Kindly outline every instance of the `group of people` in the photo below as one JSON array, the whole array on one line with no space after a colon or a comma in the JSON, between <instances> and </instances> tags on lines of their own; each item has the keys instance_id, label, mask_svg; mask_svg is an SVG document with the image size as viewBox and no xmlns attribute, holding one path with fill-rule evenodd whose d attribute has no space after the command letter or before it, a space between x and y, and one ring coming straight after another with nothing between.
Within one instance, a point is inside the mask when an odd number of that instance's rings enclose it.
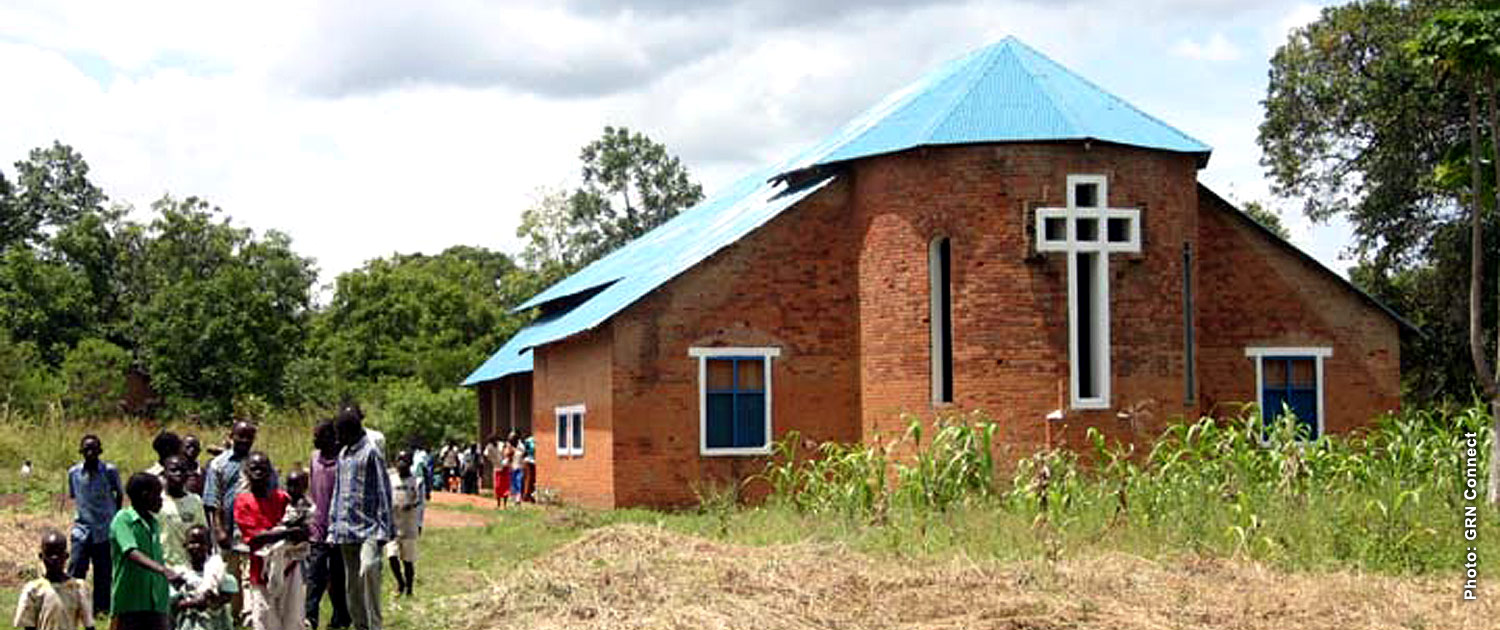
<instances>
[{"instance_id":1,"label":"group of people","mask_svg":"<svg viewBox=\"0 0 1500 630\"><path fill-rule=\"evenodd\" d=\"M512 431L503 439L494 434L487 436L482 442L463 445L451 441L437 453L437 479L428 478L450 491L466 494L479 494L482 469L487 462L490 468L496 505L500 508L512 503L533 502L536 477L535 440L529 433Z\"/></svg>"},{"instance_id":2,"label":"group of people","mask_svg":"<svg viewBox=\"0 0 1500 630\"><path fill-rule=\"evenodd\" d=\"M240 616L255 630L317 629L321 599L326 594L333 610L328 629L379 630L383 625L380 601L383 568L388 561L400 596L413 594L417 547L428 490L426 476L415 470L413 450L401 450L388 471L383 436L363 426L363 413L354 404L314 427L308 469L296 468L280 478L268 454L254 449L257 428L249 422L235 422L226 448L205 465L198 465L199 440L164 432L152 442L159 461L121 483L117 467L101 459L105 446L95 434L80 439L81 462L68 471L68 492L77 507L70 535L47 531L39 546L45 575L25 585L17 605L15 626L45 630L93 628L95 614L110 613L120 630L231 630ZM92 587L83 579L93 570Z\"/></svg>"}]
</instances>

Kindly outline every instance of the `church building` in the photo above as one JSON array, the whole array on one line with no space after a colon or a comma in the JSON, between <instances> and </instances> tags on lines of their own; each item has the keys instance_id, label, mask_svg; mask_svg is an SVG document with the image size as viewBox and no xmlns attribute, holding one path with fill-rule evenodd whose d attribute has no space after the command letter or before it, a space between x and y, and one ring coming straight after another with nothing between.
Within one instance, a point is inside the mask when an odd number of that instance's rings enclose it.
<instances>
[{"instance_id":1,"label":"church building","mask_svg":"<svg viewBox=\"0 0 1500 630\"><path fill-rule=\"evenodd\" d=\"M1170 423L1206 414L1237 415L1254 403L1270 418L1292 408L1313 435L1350 431L1399 406L1400 335L1411 325L1198 182L1211 148L1094 85L1012 37L950 62L895 93L805 152L741 179L675 218L542 292L518 308L540 312L464 382L479 391L482 434L520 429L536 435L538 487L554 489L562 501L600 507L692 504L696 487L746 478L762 470L773 442L793 430L813 441L872 442L901 433L908 418L980 412L997 423L997 454L1014 458L1051 445L1084 446L1088 427L1144 448Z\"/></svg>"}]
</instances>

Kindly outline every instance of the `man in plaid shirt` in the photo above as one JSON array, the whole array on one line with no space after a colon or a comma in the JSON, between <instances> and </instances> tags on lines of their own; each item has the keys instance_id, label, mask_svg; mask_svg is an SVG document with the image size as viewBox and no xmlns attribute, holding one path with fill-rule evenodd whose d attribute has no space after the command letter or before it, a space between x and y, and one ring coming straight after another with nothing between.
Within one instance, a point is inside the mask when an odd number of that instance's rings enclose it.
<instances>
[{"instance_id":1,"label":"man in plaid shirt","mask_svg":"<svg viewBox=\"0 0 1500 630\"><path fill-rule=\"evenodd\" d=\"M382 545L396 536L392 515L392 490L383 455L375 443L367 436L362 424L363 413L355 404L340 410L335 422L339 440L343 447L339 458L328 523L327 542L338 545L344 561L347 599L356 630L381 630L383 626L379 600L381 588Z\"/></svg>"}]
</instances>

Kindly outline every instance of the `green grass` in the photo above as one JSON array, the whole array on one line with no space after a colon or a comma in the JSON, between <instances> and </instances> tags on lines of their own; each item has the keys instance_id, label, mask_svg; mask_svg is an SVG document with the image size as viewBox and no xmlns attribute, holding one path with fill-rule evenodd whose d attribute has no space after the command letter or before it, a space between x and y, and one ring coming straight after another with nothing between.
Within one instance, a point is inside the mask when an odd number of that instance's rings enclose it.
<instances>
[{"instance_id":1,"label":"green grass","mask_svg":"<svg viewBox=\"0 0 1500 630\"><path fill-rule=\"evenodd\" d=\"M148 421L117 421L84 423L49 420L32 423L11 423L0 430L0 494L24 493L33 509L42 509L51 504L53 494L66 492L66 470L79 461L78 444L83 435L91 433L99 436L104 446L103 459L118 466L124 481L131 473L145 469L156 461L156 454L151 448L151 441L160 430L171 430L182 435L197 435L205 447L221 442L227 437L228 427L177 423L162 424ZM262 424L258 432L256 448L267 452L279 468L305 464L311 451L311 429L314 423L311 418L285 417ZM34 473L30 479L21 479L17 471L24 459L33 463ZM206 451L199 459L205 464L210 456Z\"/></svg>"},{"instance_id":2,"label":"green grass","mask_svg":"<svg viewBox=\"0 0 1500 630\"><path fill-rule=\"evenodd\" d=\"M756 481L774 489L763 505L738 506L733 490L704 488L699 509L671 512L636 509L597 511L569 507L496 512L473 506L445 506L450 510L485 515L488 526L428 530L421 543L416 598L392 598L393 580L386 576L385 610L392 628L440 628L452 620L443 598L479 589L591 529L618 523L641 523L745 545L831 543L886 557L914 559L956 556L1025 562L1121 552L1150 558L1209 557L1249 559L1291 572L1362 571L1400 575L1456 575L1468 544L1462 538L1462 434L1471 430L1481 435L1481 452L1488 450L1489 418L1478 405L1463 410L1414 410L1380 420L1367 434L1298 442L1289 423L1264 447L1248 423L1204 421L1172 427L1149 452L1132 453L1099 441L1087 465L1072 451L1047 451L1008 466L989 457L990 425L978 417L915 427L895 442L872 445L823 445L814 453L795 452L796 435L785 440L771 466ZM0 488L44 497L61 486L61 471L71 462L81 426L13 427L0 435ZM104 437L108 456L127 471L151 463L149 440L156 426L109 422L88 428ZM305 458L310 424L289 420L264 426L259 441L279 463ZM1485 507L1477 547L1482 558L1500 557L1500 511ZM19 453L31 455L39 475L24 483L14 477ZM5 590L0 609L14 602L15 590ZM34 501L24 509L37 510L46 503Z\"/></svg>"}]
</instances>

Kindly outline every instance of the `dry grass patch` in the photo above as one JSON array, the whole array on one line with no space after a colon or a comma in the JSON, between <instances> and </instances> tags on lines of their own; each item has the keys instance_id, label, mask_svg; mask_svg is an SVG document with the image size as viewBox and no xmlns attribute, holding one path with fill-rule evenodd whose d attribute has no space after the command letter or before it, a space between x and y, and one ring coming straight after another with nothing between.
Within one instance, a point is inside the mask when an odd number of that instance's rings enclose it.
<instances>
[{"instance_id":1,"label":"dry grass patch","mask_svg":"<svg viewBox=\"0 0 1500 630\"><path fill-rule=\"evenodd\" d=\"M1479 628L1479 620L1500 618L1494 601L1460 602L1451 580L1396 578L1346 573L1282 574L1257 565L1208 559L1186 559L1163 564L1120 553L1051 563L1002 564L963 558L940 560L880 558L854 552L840 546L807 544L755 547L721 543L636 524L600 528L491 584L488 589L441 603L441 609L460 611L454 621L465 630L581 628L788 629L820 628L987 629L1113 629L1204 628L1281 630L1363 628Z\"/></svg>"},{"instance_id":2,"label":"dry grass patch","mask_svg":"<svg viewBox=\"0 0 1500 630\"><path fill-rule=\"evenodd\" d=\"M0 587L15 587L41 574L41 564L38 558L40 537L44 531L51 528L67 534L72 517L61 513L43 514L31 514L16 512L0 512Z\"/></svg>"}]
</instances>

